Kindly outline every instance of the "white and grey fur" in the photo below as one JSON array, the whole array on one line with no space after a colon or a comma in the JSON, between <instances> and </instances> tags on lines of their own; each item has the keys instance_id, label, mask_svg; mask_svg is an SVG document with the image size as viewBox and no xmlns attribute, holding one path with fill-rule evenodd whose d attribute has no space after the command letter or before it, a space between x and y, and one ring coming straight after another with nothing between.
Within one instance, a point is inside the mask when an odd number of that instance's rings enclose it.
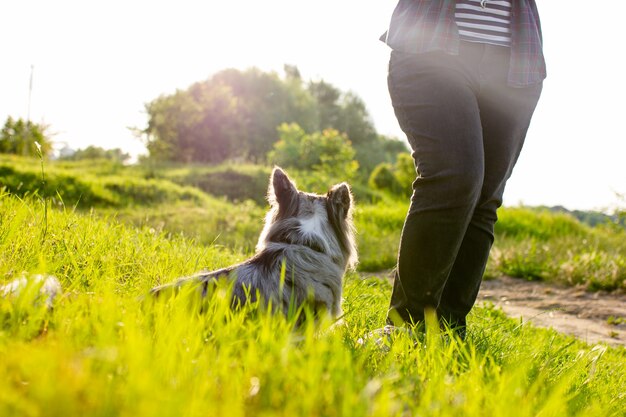
<instances>
[{"instance_id":1,"label":"white and grey fur","mask_svg":"<svg viewBox=\"0 0 626 417\"><path fill-rule=\"evenodd\" d=\"M0 297L19 297L20 293L31 286L37 291L37 296L35 299L35 304L39 303L42 299L47 308L51 311L55 300L62 292L61 286L57 278L51 275L44 275L38 274L30 276L25 274L11 281L4 285L0 286Z\"/></svg>"},{"instance_id":2,"label":"white and grey fur","mask_svg":"<svg viewBox=\"0 0 626 417\"><path fill-rule=\"evenodd\" d=\"M196 283L202 296L206 296L213 284L222 276L233 281L233 305L237 306L248 301L256 301L258 297L266 305L271 302L273 308L281 310L287 315L289 309L307 304L316 315L324 311L329 312L333 318L341 315L342 279L347 270L355 266L357 258L352 218L353 198L348 184L344 183L333 186L325 196L299 191L283 170L276 166L271 175L268 193L268 199L271 207L265 218L265 225L257 243L255 255L242 263L214 271L206 271L181 279L174 283L153 288L152 294L158 295L169 289L176 289L185 284ZM284 267L284 278L281 284L281 274Z\"/></svg>"}]
</instances>

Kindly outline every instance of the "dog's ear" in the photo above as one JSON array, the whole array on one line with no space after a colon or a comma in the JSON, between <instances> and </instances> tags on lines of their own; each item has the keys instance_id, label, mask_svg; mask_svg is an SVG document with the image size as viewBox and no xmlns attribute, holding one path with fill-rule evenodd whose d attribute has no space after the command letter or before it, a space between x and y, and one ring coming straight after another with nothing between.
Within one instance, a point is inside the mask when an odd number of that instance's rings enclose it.
<instances>
[{"instance_id":1,"label":"dog's ear","mask_svg":"<svg viewBox=\"0 0 626 417\"><path fill-rule=\"evenodd\" d=\"M295 185L281 168L275 166L271 175L268 191L268 199L270 204L273 205L278 204L279 207L286 208L291 205L296 199L298 191Z\"/></svg>"},{"instance_id":2,"label":"dog's ear","mask_svg":"<svg viewBox=\"0 0 626 417\"><path fill-rule=\"evenodd\" d=\"M353 202L353 197L349 185L346 183L342 183L334 186L328 191L327 196L329 206L331 209L332 217L343 220L349 215Z\"/></svg>"}]
</instances>

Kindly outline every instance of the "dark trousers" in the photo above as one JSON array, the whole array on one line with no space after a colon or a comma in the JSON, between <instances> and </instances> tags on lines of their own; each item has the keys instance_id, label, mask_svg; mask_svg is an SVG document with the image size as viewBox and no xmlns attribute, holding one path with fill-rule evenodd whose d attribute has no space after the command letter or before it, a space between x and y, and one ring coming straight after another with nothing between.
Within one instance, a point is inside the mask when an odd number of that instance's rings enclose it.
<instances>
[{"instance_id":1,"label":"dark trousers","mask_svg":"<svg viewBox=\"0 0 626 417\"><path fill-rule=\"evenodd\" d=\"M509 63L509 48L462 41L458 57L437 51L414 55L393 50L390 61L388 79L389 91L396 116L411 145L417 173L409 210L403 227L397 266L387 323L399 325L402 321L415 323L423 321L425 309L434 309L442 321L464 332L467 315L475 302L493 240L497 209L501 204L505 185L519 156L531 118L542 89L541 84L523 88L509 87L506 81Z\"/></svg>"}]
</instances>

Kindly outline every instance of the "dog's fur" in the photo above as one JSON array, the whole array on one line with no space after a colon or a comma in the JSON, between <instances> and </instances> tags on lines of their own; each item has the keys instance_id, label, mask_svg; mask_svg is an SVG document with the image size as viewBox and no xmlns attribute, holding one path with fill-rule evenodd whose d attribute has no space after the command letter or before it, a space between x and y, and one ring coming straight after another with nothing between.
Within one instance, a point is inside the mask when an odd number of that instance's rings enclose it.
<instances>
[{"instance_id":1,"label":"dog's fur","mask_svg":"<svg viewBox=\"0 0 626 417\"><path fill-rule=\"evenodd\" d=\"M355 266L357 259L352 219L353 199L349 186L345 183L333 186L326 195L318 195L299 191L283 170L276 166L271 175L268 193L268 199L271 206L265 220L265 226L259 238L255 255L242 263L214 271L201 272L193 276L180 279L174 283L153 288L152 294L158 295L186 284L195 284L204 298L217 280L224 277L233 282L233 306L257 300L287 314L290 308L298 308L306 304L317 315L325 310L335 317L341 315L342 280L346 270Z\"/></svg>"},{"instance_id":2,"label":"dog's fur","mask_svg":"<svg viewBox=\"0 0 626 417\"><path fill-rule=\"evenodd\" d=\"M26 273L21 276L11 281L4 285L0 286L0 297L18 297L23 291L31 289L36 291L35 304L39 304L42 299L49 310L52 310L55 299L62 294L61 286L58 280L55 276L38 274L29 276Z\"/></svg>"}]
</instances>

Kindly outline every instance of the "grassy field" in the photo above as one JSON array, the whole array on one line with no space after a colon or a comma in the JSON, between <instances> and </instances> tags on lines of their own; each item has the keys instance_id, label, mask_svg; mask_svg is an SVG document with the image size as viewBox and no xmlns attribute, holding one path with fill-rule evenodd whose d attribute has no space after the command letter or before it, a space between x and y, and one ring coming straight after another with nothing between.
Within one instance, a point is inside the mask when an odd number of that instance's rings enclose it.
<instances>
[{"instance_id":1,"label":"grassy field","mask_svg":"<svg viewBox=\"0 0 626 417\"><path fill-rule=\"evenodd\" d=\"M0 198L0 276L8 277L22 271L51 273L59 277L67 291L50 314L25 294L16 299L0 299L0 376L0 416L133 415L159 416L176 415L323 415L327 416L402 415L496 415L519 416L550 415L622 415L626 402L625 350L588 346L553 332L524 326L487 307L474 310L467 344L440 337L434 329L416 347L408 337L399 334L388 352L369 342L360 347L356 340L382 323L390 288L387 280L350 274L345 284L344 324L330 329L327 324L292 332L293 323L279 316L270 316L252 306L242 312L231 312L223 292L218 293L203 315L190 308L184 296L155 306L137 300L151 286L205 267L217 267L241 258L227 249L197 245L185 239L166 236L148 228L138 229L96 216L53 210L45 217L42 203L28 199L24 201L5 195Z\"/></svg>"},{"instance_id":2,"label":"grassy field","mask_svg":"<svg viewBox=\"0 0 626 417\"><path fill-rule=\"evenodd\" d=\"M626 409L626 350L587 345L552 331L525 326L487 305L473 310L466 344L441 334L434 325L418 343L401 333L384 349L369 341L361 346L356 340L383 323L390 291L387 279L361 271L391 268L406 206L391 200L360 204L356 214L362 270L349 274L344 285L343 324L322 323L293 332L293 321L264 313L253 305L235 313L228 308L227 287L217 292L201 313L191 305L186 295L158 304L139 301L150 287L205 268L217 268L243 259L252 251L265 207L250 200L236 204L190 185L186 188L174 183L188 173L167 171L160 177L137 169L94 164L47 165L48 183L42 187L36 166L16 159L0 161L0 179L13 193L0 192L0 284L24 272L54 274L66 290L51 313L27 291L16 298L0 298L0 416L194 416L199 415L328 416L564 416L623 416ZM489 266L489 274L510 273L529 279L555 279L596 288L624 288L624 230L609 226L590 228L572 218L529 209L512 208L501 211L497 246ZM109 203L90 204L63 188L65 182L107 191ZM147 202L128 191L138 184L145 187L142 194L158 196ZM30 190L19 185L22 172L35 174ZM128 180L133 187L105 187ZM76 179L53 182L61 174Z\"/></svg>"},{"instance_id":3,"label":"grassy field","mask_svg":"<svg viewBox=\"0 0 626 417\"><path fill-rule=\"evenodd\" d=\"M125 223L153 229L171 236L184 236L202 245L226 247L235 252L249 254L253 251L266 208L264 200L270 169L266 167L251 165L195 166L136 166L126 167L106 161L59 162L46 164L46 185L41 185L41 171L37 160L0 155L0 185L15 195L24 196L36 190L39 196L48 196L51 206L63 209L92 210L99 216L114 217ZM582 285L591 290L626 290L626 230L621 226L608 223L592 227L580 222L570 215L529 208L501 208L496 229L496 240L486 275L487 279L504 274L526 279L552 281L568 285ZM369 272L392 268L395 264L400 233L408 206L407 202L367 191L362 185L353 184L357 202L355 218L360 258L359 270ZM297 172L290 172L302 189L324 193L329 185L342 180Z\"/></svg>"}]
</instances>

